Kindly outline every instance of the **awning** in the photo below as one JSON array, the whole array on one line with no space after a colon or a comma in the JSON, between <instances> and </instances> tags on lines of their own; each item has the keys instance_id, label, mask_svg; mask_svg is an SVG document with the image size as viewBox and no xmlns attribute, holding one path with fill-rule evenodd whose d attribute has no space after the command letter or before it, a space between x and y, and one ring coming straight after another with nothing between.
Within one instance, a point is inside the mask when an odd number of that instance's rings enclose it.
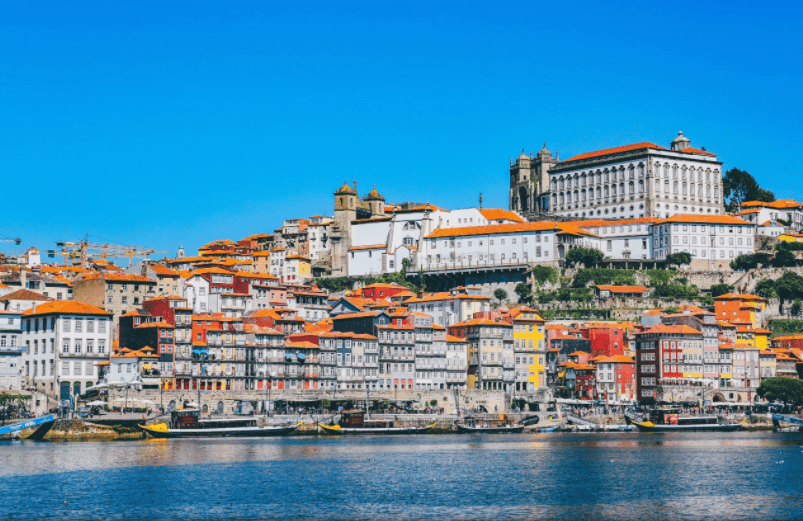
<instances>
[{"instance_id":1,"label":"awning","mask_svg":"<svg viewBox=\"0 0 803 521\"><path fill-rule=\"evenodd\" d=\"M299 360L305 360L306 356L302 353L297 353L297 356Z\"/></svg>"},{"instance_id":2,"label":"awning","mask_svg":"<svg viewBox=\"0 0 803 521\"><path fill-rule=\"evenodd\" d=\"M150 364L146 363L147 364L143 364L143 369L147 370L151 370L152 368L152 366Z\"/></svg>"}]
</instances>

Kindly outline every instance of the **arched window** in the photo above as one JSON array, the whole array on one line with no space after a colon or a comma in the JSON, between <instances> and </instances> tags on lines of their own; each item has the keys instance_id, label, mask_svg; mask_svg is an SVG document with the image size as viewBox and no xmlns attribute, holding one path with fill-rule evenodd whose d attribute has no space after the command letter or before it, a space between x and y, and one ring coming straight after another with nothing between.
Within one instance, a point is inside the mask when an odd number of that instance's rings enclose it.
<instances>
[{"instance_id":1,"label":"arched window","mask_svg":"<svg viewBox=\"0 0 803 521\"><path fill-rule=\"evenodd\" d=\"M642 195L643 195L644 191L644 182L641 178L638 182L638 186L639 194Z\"/></svg>"},{"instance_id":2,"label":"arched window","mask_svg":"<svg viewBox=\"0 0 803 521\"><path fill-rule=\"evenodd\" d=\"M676 197L678 194L678 181L674 181L673 184L673 193Z\"/></svg>"},{"instance_id":3,"label":"arched window","mask_svg":"<svg viewBox=\"0 0 803 521\"><path fill-rule=\"evenodd\" d=\"M624 197L625 195L625 186L623 182L619 184L619 193L620 197Z\"/></svg>"},{"instance_id":4,"label":"arched window","mask_svg":"<svg viewBox=\"0 0 803 521\"><path fill-rule=\"evenodd\" d=\"M666 179L664 181L664 191L667 196L670 194L670 186L669 181L670 180Z\"/></svg>"},{"instance_id":5,"label":"arched window","mask_svg":"<svg viewBox=\"0 0 803 521\"><path fill-rule=\"evenodd\" d=\"M632 181L631 180L628 184L628 193L631 195L635 194L634 193L634 182ZM631 172L632 174L632 171Z\"/></svg>"}]
</instances>

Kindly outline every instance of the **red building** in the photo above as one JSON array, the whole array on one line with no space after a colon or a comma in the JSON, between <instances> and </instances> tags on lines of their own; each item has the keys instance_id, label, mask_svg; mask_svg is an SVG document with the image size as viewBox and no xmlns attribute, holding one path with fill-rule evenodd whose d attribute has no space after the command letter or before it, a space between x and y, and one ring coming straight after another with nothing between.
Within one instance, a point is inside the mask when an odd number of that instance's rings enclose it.
<instances>
[{"instance_id":1,"label":"red building","mask_svg":"<svg viewBox=\"0 0 803 521\"><path fill-rule=\"evenodd\" d=\"M596 327L585 327L580 329L582 337L590 340L590 348L592 356L604 356L609 357L619 355L624 355L625 345L624 330L620 328Z\"/></svg>"},{"instance_id":2,"label":"red building","mask_svg":"<svg viewBox=\"0 0 803 521\"><path fill-rule=\"evenodd\" d=\"M396 284L376 283L364 287L361 291L364 298L373 299L382 299L394 296L400 293L409 292L409 289L403 286Z\"/></svg>"},{"instance_id":3,"label":"red building","mask_svg":"<svg viewBox=\"0 0 803 521\"><path fill-rule=\"evenodd\" d=\"M662 383L668 380L683 378L683 344L693 340L702 344L703 336L701 332L685 325L666 325L660 324L635 334L636 340L636 399L640 402L661 401Z\"/></svg>"}]
</instances>

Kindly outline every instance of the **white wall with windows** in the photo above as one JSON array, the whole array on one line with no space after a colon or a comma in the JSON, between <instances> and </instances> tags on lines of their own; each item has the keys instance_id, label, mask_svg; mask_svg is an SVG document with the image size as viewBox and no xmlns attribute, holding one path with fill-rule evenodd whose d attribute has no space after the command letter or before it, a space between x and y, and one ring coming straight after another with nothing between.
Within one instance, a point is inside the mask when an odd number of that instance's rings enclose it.
<instances>
[{"instance_id":1,"label":"white wall with windows","mask_svg":"<svg viewBox=\"0 0 803 521\"><path fill-rule=\"evenodd\" d=\"M69 384L72 394L84 393L87 388L97 384L98 378L97 362L108 360L111 354L112 336L112 326L111 315L39 314L30 312L22 316L22 340L25 350L23 357L23 379L27 384L51 395L58 394L59 385Z\"/></svg>"}]
</instances>

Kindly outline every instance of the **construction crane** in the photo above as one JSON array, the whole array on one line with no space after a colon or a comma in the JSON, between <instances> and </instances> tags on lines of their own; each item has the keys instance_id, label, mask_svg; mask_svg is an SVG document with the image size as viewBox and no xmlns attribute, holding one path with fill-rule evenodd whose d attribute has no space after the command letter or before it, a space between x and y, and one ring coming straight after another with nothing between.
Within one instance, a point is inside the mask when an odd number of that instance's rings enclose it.
<instances>
[{"instance_id":1,"label":"construction crane","mask_svg":"<svg viewBox=\"0 0 803 521\"><path fill-rule=\"evenodd\" d=\"M58 242L54 244L62 249L60 253L53 250L48 250L48 256L63 255L65 266L69 257L71 265L76 265L78 260L81 267L88 268L88 264L91 256L99 257L105 261L109 258L122 258L127 257L129 262L129 266L131 266L135 257L140 258L147 259L148 255L159 253L167 253L163 251L157 251L149 247L144 247L128 245L105 243L92 243L84 239L77 242Z\"/></svg>"},{"instance_id":2,"label":"construction crane","mask_svg":"<svg viewBox=\"0 0 803 521\"><path fill-rule=\"evenodd\" d=\"M0 242L14 242L16 246L17 245L20 245L21 241L22 240L18 237L14 238L0 238Z\"/></svg>"}]
</instances>

